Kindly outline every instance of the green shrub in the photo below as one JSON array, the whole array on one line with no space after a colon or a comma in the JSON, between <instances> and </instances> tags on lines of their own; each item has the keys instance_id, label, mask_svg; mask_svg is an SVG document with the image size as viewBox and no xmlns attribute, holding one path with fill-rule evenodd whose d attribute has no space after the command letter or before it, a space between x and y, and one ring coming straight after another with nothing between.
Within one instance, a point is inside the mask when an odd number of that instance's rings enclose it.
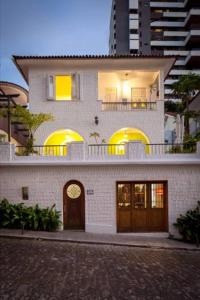
<instances>
[{"instance_id":1,"label":"green shrub","mask_svg":"<svg viewBox=\"0 0 200 300\"><path fill-rule=\"evenodd\" d=\"M179 144L175 145L177 144L171 146L168 150L167 152L170 153L195 153L196 151L196 143L186 143L188 144L177 145Z\"/></svg>"},{"instance_id":2,"label":"green shrub","mask_svg":"<svg viewBox=\"0 0 200 300\"><path fill-rule=\"evenodd\" d=\"M55 204L50 208L48 207L43 209L38 206L38 204L32 207L27 207L22 203L17 204L13 204L9 203L5 198L0 203L0 228L13 228L18 229L22 228L31 230L52 231L58 229L61 224L60 217L60 212L55 209Z\"/></svg>"},{"instance_id":3,"label":"green shrub","mask_svg":"<svg viewBox=\"0 0 200 300\"><path fill-rule=\"evenodd\" d=\"M178 228L179 232L183 237L184 240L187 241L194 243L196 243L198 247L199 246L200 240L200 201L198 201L197 207L193 210L191 210L187 211L185 215L180 215L180 217L179 217L174 225L174 226Z\"/></svg>"}]
</instances>

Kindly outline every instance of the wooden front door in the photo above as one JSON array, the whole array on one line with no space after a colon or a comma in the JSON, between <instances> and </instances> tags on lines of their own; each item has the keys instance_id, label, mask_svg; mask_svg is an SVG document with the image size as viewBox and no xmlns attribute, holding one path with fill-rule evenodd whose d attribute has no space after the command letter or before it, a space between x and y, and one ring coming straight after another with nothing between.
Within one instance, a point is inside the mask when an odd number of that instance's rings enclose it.
<instances>
[{"instance_id":1,"label":"wooden front door","mask_svg":"<svg viewBox=\"0 0 200 300\"><path fill-rule=\"evenodd\" d=\"M118 232L146 232L167 231L167 217L167 182L118 182L117 185L117 226Z\"/></svg>"},{"instance_id":2,"label":"wooden front door","mask_svg":"<svg viewBox=\"0 0 200 300\"><path fill-rule=\"evenodd\" d=\"M74 181L70 181L64 186L63 195L63 217L64 229L85 229L85 199L84 188L82 184L80 182L73 180Z\"/></svg>"}]
</instances>

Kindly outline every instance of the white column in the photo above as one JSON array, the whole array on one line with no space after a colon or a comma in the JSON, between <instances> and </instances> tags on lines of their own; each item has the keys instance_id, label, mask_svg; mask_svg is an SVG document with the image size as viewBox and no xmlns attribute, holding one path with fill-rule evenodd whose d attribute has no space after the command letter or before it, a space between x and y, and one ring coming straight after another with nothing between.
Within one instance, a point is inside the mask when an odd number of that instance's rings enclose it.
<instances>
[{"instance_id":1,"label":"white column","mask_svg":"<svg viewBox=\"0 0 200 300\"><path fill-rule=\"evenodd\" d=\"M0 146L0 161L8 161L13 160L15 153L15 144L5 143L1 143Z\"/></svg>"},{"instance_id":2,"label":"white column","mask_svg":"<svg viewBox=\"0 0 200 300\"><path fill-rule=\"evenodd\" d=\"M127 144L127 158L130 160L141 159L145 157L145 144L144 144L140 141L129 141Z\"/></svg>"},{"instance_id":3,"label":"white column","mask_svg":"<svg viewBox=\"0 0 200 300\"><path fill-rule=\"evenodd\" d=\"M197 155L200 155L200 142L197 142L197 147L196 151Z\"/></svg>"},{"instance_id":4,"label":"white column","mask_svg":"<svg viewBox=\"0 0 200 300\"><path fill-rule=\"evenodd\" d=\"M81 161L85 159L85 147L84 142L73 142L68 145L68 150L69 160L76 161Z\"/></svg>"}]
</instances>

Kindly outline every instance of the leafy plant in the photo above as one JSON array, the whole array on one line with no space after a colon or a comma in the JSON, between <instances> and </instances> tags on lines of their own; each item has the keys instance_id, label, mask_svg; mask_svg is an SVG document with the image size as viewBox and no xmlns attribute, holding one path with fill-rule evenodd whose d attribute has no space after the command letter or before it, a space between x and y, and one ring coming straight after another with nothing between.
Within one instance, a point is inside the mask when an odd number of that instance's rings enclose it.
<instances>
[{"instance_id":1,"label":"leafy plant","mask_svg":"<svg viewBox=\"0 0 200 300\"><path fill-rule=\"evenodd\" d=\"M55 203L51 208L47 208L41 209L37 204L32 207L27 207L22 203L17 204L13 204L9 203L5 198L0 203L0 227L5 228L12 228L19 229L23 227L25 229L34 230L49 231L53 231L57 229L61 225L60 216L60 212L55 209Z\"/></svg>"},{"instance_id":2,"label":"leafy plant","mask_svg":"<svg viewBox=\"0 0 200 300\"><path fill-rule=\"evenodd\" d=\"M20 105L16 105L16 107L14 107L10 108L11 119L12 121L16 121L21 123L24 125L28 132L28 136L25 149L22 154L24 155L28 155L32 153L36 153L33 148L34 142L34 137L35 133L40 126L45 122L54 120L52 114L39 113L37 114L32 113L28 110ZM0 117L6 117L7 115L7 108L3 108L5 109L0 110Z\"/></svg>"},{"instance_id":3,"label":"leafy plant","mask_svg":"<svg viewBox=\"0 0 200 300\"><path fill-rule=\"evenodd\" d=\"M181 111L178 112L181 113L185 116L184 122L185 134L186 138L189 134L189 119L191 118L195 118L197 115L200 116L200 112L196 112L190 111L189 106L190 102L197 92L200 91L200 77L199 75L190 73L190 74L182 76L180 78L177 82L173 83L172 87L173 93L175 96L182 99L182 106Z\"/></svg>"},{"instance_id":4,"label":"leafy plant","mask_svg":"<svg viewBox=\"0 0 200 300\"><path fill-rule=\"evenodd\" d=\"M191 210L187 211L185 215L180 215L180 217L179 217L174 225L177 229L178 227L179 232L183 237L184 240L187 241L194 243L196 243L197 246L199 246L200 240L200 201L198 201L197 207L193 210Z\"/></svg>"},{"instance_id":5,"label":"leafy plant","mask_svg":"<svg viewBox=\"0 0 200 300\"><path fill-rule=\"evenodd\" d=\"M18 105L17 105L13 114L14 118L16 118L16 120L24 124L24 125L28 131L28 137L26 145L26 155L30 155L28 154L35 152L33 151L34 137L35 133L40 126L45 122L54 120L53 116L51 114L47 114L43 113L35 114L32 113L28 110Z\"/></svg>"},{"instance_id":6,"label":"leafy plant","mask_svg":"<svg viewBox=\"0 0 200 300\"><path fill-rule=\"evenodd\" d=\"M94 133L90 133L90 137L95 139L95 143L98 144L99 144L98 139L100 138L100 134L97 132L92 132ZM104 139L102 139L101 142L101 144L106 144L106 140Z\"/></svg>"},{"instance_id":7,"label":"leafy plant","mask_svg":"<svg viewBox=\"0 0 200 300\"><path fill-rule=\"evenodd\" d=\"M185 153L192 153L196 152L196 143L193 141L186 141L188 142L181 145L177 144L171 146L167 152L170 153L180 153L178 154Z\"/></svg>"},{"instance_id":8,"label":"leafy plant","mask_svg":"<svg viewBox=\"0 0 200 300\"><path fill-rule=\"evenodd\" d=\"M96 144L98 144L98 139L100 136L100 134L96 132L92 132L94 133L90 133L90 137L95 139Z\"/></svg>"},{"instance_id":9,"label":"leafy plant","mask_svg":"<svg viewBox=\"0 0 200 300\"><path fill-rule=\"evenodd\" d=\"M169 100L167 101L165 101L165 113L169 112L173 113L177 113L179 114L183 112L184 108L183 109L183 104L180 102L176 102Z\"/></svg>"}]
</instances>

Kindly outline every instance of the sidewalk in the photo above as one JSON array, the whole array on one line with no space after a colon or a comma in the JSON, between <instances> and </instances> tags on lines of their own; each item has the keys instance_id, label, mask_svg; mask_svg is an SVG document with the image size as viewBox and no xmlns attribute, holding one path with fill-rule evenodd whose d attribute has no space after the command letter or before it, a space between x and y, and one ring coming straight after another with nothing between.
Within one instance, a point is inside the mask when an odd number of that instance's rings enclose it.
<instances>
[{"instance_id":1,"label":"sidewalk","mask_svg":"<svg viewBox=\"0 0 200 300\"><path fill-rule=\"evenodd\" d=\"M145 234L141 233L119 234L104 234L88 233L81 231L63 230L65 231L52 232L24 231L22 236L21 230L7 229L0 229L0 237L14 238L27 239L35 239L57 241L64 242L77 243L88 244L111 245L120 246L139 247L146 248L163 249L186 250L193 250L200 251L200 248L198 248L193 244L188 244L178 240L167 239L168 235L167 233L153 233Z\"/></svg>"}]
</instances>

